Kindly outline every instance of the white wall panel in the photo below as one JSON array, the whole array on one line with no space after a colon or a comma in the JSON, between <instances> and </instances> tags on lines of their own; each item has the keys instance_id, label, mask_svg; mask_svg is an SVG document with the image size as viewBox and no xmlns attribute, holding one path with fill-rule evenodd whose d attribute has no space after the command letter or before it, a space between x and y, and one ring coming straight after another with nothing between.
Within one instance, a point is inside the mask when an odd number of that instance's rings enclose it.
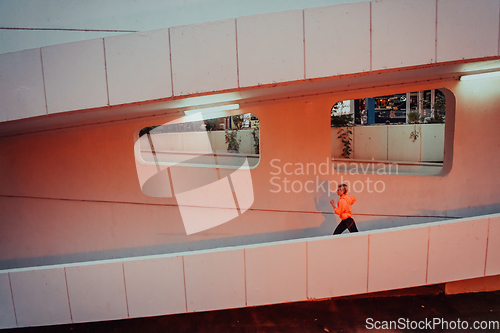
<instances>
[{"instance_id":1,"label":"white wall panel","mask_svg":"<svg viewBox=\"0 0 500 333\"><path fill-rule=\"evenodd\" d=\"M499 33L500 0L477 0L473 1L465 0L438 0L437 39L437 61L441 62L482 57L494 56L498 55Z\"/></svg>"},{"instance_id":2,"label":"white wall panel","mask_svg":"<svg viewBox=\"0 0 500 333\"><path fill-rule=\"evenodd\" d=\"M444 142L445 124L427 124L420 126L421 148L421 161L427 162L438 161L443 161L444 151Z\"/></svg>"},{"instance_id":3,"label":"white wall panel","mask_svg":"<svg viewBox=\"0 0 500 333\"><path fill-rule=\"evenodd\" d=\"M239 87L251 86L304 79L304 53L303 30L303 10L290 11L243 17L237 19L238 56L239 72Z\"/></svg>"},{"instance_id":4,"label":"white wall panel","mask_svg":"<svg viewBox=\"0 0 500 333\"><path fill-rule=\"evenodd\" d=\"M123 269L122 262L113 262L111 263L101 263L92 265L72 266L66 268L67 282L72 316L74 323L83 322L98 321L120 319L128 318Z\"/></svg>"},{"instance_id":5,"label":"white wall panel","mask_svg":"<svg viewBox=\"0 0 500 333\"><path fill-rule=\"evenodd\" d=\"M193 132L181 133L181 139L184 151L200 153L212 153L211 143L209 137L206 132L202 131L203 132Z\"/></svg>"},{"instance_id":6,"label":"white wall panel","mask_svg":"<svg viewBox=\"0 0 500 333\"><path fill-rule=\"evenodd\" d=\"M47 103L48 114L60 112L92 108L107 106L108 102L104 54L103 39L95 39L85 41L42 47L42 57Z\"/></svg>"},{"instance_id":7,"label":"white wall panel","mask_svg":"<svg viewBox=\"0 0 500 333\"><path fill-rule=\"evenodd\" d=\"M486 234L488 230L488 217L476 219L405 229L390 230L305 240L301 242L281 242L235 249L231 248L196 252L176 257L143 258L124 262L114 261L90 263L79 266L71 264L64 268L20 270L0 274L0 323L2 328L16 327L16 313L19 326L51 325L71 322L70 311L74 322L98 321L197 311L205 311L333 297L467 279L476 276L483 276L486 250ZM490 259L496 269L500 217L492 217L490 225L489 251L495 251ZM497 275L498 271L492 271L490 275Z\"/></svg>"},{"instance_id":8,"label":"white wall panel","mask_svg":"<svg viewBox=\"0 0 500 333\"><path fill-rule=\"evenodd\" d=\"M429 251L427 283L432 284L478 277L484 276L488 222L488 218L431 226L430 228Z\"/></svg>"},{"instance_id":9,"label":"white wall panel","mask_svg":"<svg viewBox=\"0 0 500 333\"><path fill-rule=\"evenodd\" d=\"M137 317L161 315L186 312L186 305L184 279L184 272L183 268L182 257L168 257L164 258L147 259L124 262L124 269L128 307L130 317Z\"/></svg>"},{"instance_id":10,"label":"white wall panel","mask_svg":"<svg viewBox=\"0 0 500 333\"><path fill-rule=\"evenodd\" d=\"M312 241L307 241L307 264L308 276L307 281L308 287L307 298L325 298L364 293L367 292L368 260L368 235L364 234L361 235L336 236L332 238Z\"/></svg>"},{"instance_id":11,"label":"white wall panel","mask_svg":"<svg viewBox=\"0 0 500 333\"><path fill-rule=\"evenodd\" d=\"M170 60L169 33L168 28L150 31L104 38L105 45L106 65L110 105L115 105L172 97L172 90Z\"/></svg>"},{"instance_id":12,"label":"white wall panel","mask_svg":"<svg viewBox=\"0 0 500 333\"><path fill-rule=\"evenodd\" d=\"M353 154L355 159L371 160L372 158L379 161L388 159L388 130L389 126L355 126L353 129Z\"/></svg>"},{"instance_id":13,"label":"white wall panel","mask_svg":"<svg viewBox=\"0 0 500 333\"><path fill-rule=\"evenodd\" d=\"M370 234L369 247L369 261L368 292L379 291L417 286L426 284L427 263L427 255L429 231L428 227L416 228L386 232L378 232Z\"/></svg>"},{"instance_id":14,"label":"white wall panel","mask_svg":"<svg viewBox=\"0 0 500 333\"><path fill-rule=\"evenodd\" d=\"M489 219L488 249L487 252L487 259L486 264L485 275L496 275L500 274L500 217L493 217Z\"/></svg>"},{"instance_id":15,"label":"white wall panel","mask_svg":"<svg viewBox=\"0 0 500 333\"><path fill-rule=\"evenodd\" d=\"M234 19L186 26L174 27L170 29L172 58L172 70L174 90L174 95L184 95L229 89L238 87L236 49L236 25Z\"/></svg>"},{"instance_id":16,"label":"white wall panel","mask_svg":"<svg viewBox=\"0 0 500 333\"><path fill-rule=\"evenodd\" d=\"M306 274L306 242L297 243L279 244L269 246L250 248L245 249L246 267L247 305L251 306L278 303L298 301L306 299Z\"/></svg>"},{"instance_id":17,"label":"white wall panel","mask_svg":"<svg viewBox=\"0 0 500 333\"><path fill-rule=\"evenodd\" d=\"M46 110L42 71L42 64L41 60L40 49L31 49L28 50L0 55L0 121L6 121L32 117L47 114Z\"/></svg>"},{"instance_id":18,"label":"white wall panel","mask_svg":"<svg viewBox=\"0 0 500 333\"><path fill-rule=\"evenodd\" d=\"M421 136L419 135L415 142L410 136L411 132L415 131L420 132L422 127L419 125L399 125L397 126L386 126L388 133L387 137L388 151L387 156L389 161L420 161Z\"/></svg>"},{"instance_id":19,"label":"white wall panel","mask_svg":"<svg viewBox=\"0 0 500 333\"><path fill-rule=\"evenodd\" d=\"M377 1L372 1L372 70L379 70L384 69L427 64L435 62L436 0L418 0L410 1L388 0L379 0Z\"/></svg>"},{"instance_id":20,"label":"white wall panel","mask_svg":"<svg viewBox=\"0 0 500 333\"><path fill-rule=\"evenodd\" d=\"M64 268L55 268L51 269L40 269L28 271L11 272L10 275L13 297L18 325L19 327L51 325L71 323L71 317Z\"/></svg>"},{"instance_id":21,"label":"white wall panel","mask_svg":"<svg viewBox=\"0 0 500 333\"><path fill-rule=\"evenodd\" d=\"M373 160L411 161L415 162L420 161L442 161L444 152L444 124L418 124L415 129L420 133L418 138L414 143L410 137L410 133L415 130L414 125L382 126L357 126L352 128L353 134L353 154L355 159L366 160ZM341 157L342 149L342 145L341 140L337 138L338 134L338 128L332 128L332 157Z\"/></svg>"},{"instance_id":22,"label":"white wall panel","mask_svg":"<svg viewBox=\"0 0 500 333\"><path fill-rule=\"evenodd\" d=\"M0 30L0 54L4 54L10 52L16 52L24 50L60 44L105 37L123 34L123 32L84 31L58 30L12 30ZM4 3L0 2L0 6ZM31 8L33 6L26 6Z\"/></svg>"},{"instance_id":23,"label":"white wall panel","mask_svg":"<svg viewBox=\"0 0 500 333\"><path fill-rule=\"evenodd\" d=\"M121 30L143 31L233 18L243 16L330 5L334 3L344 3L357 2L361 0L299 0L277 1L262 0L242 1L211 0L197 1L173 0L164 1L160 0L120 0L119 5L113 0L87 1L65 1L62 5L59 0L46 0L42 2L34 1L28 6L16 1L0 1L0 20L5 27L46 28L55 28L49 31L38 31L28 30L18 31L8 30L0 31L0 36L6 32L16 34L8 43L0 43L0 53L4 53L49 45L75 41L83 39L84 35L88 35L87 39L107 36ZM20 33L37 34L36 38L20 36ZM71 29L83 29L75 31L58 31L62 28ZM87 31L91 29L96 31Z\"/></svg>"},{"instance_id":24,"label":"white wall panel","mask_svg":"<svg viewBox=\"0 0 500 333\"><path fill-rule=\"evenodd\" d=\"M306 78L315 78L366 71L370 71L370 2L365 2L308 9L304 10L305 53Z\"/></svg>"},{"instance_id":25,"label":"white wall panel","mask_svg":"<svg viewBox=\"0 0 500 333\"><path fill-rule=\"evenodd\" d=\"M245 281L244 250L231 250L219 252L212 252L189 255L184 256L185 282L186 287L187 307L187 311L205 311L209 310L242 307L246 306L245 299Z\"/></svg>"},{"instance_id":26,"label":"white wall panel","mask_svg":"<svg viewBox=\"0 0 500 333\"><path fill-rule=\"evenodd\" d=\"M0 273L0 329L12 328L17 327L11 290L11 287L8 273Z\"/></svg>"}]
</instances>

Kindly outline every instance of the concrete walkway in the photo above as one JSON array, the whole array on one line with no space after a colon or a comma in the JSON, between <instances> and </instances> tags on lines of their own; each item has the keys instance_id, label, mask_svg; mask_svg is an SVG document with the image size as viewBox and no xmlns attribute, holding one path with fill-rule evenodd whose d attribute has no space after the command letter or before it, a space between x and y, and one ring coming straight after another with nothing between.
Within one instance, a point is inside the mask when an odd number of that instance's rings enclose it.
<instances>
[{"instance_id":1,"label":"concrete walkway","mask_svg":"<svg viewBox=\"0 0 500 333\"><path fill-rule=\"evenodd\" d=\"M115 321L5 330L4 332L20 333L87 332L176 332L332 332L359 332L376 331L391 332L412 331L419 326L428 332L474 331L479 332L499 332L500 328L482 330L473 328L474 324L485 327L500 324L500 291L496 292L454 295L445 295L435 286L396 291L400 296L395 296L390 292L318 301L303 302L247 308L134 319ZM375 329L386 327L390 329Z\"/></svg>"}]
</instances>

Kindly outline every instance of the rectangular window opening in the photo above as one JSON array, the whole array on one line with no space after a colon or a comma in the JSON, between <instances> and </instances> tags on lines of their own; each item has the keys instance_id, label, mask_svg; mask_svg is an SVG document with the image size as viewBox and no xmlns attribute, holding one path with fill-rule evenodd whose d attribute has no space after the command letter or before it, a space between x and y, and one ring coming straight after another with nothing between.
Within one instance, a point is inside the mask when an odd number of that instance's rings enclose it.
<instances>
[{"instance_id":1,"label":"rectangular window opening","mask_svg":"<svg viewBox=\"0 0 500 333\"><path fill-rule=\"evenodd\" d=\"M332 106L331 113L331 151L334 168L339 172L352 172L353 168L377 174L379 170L392 170L390 174L421 175L427 175L432 176L442 174L445 159L444 155L445 139L446 114L453 111L447 109L446 99L444 89L431 89L433 90L418 91L352 100L339 101ZM346 162L349 167L345 168Z\"/></svg>"},{"instance_id":2,"label":"rectangular window opening","mask_svg":"<svg viewBox=\"0 0 500 333\"><path fill-rule=\"evenodd\" d=\"M241 167L246 160L250 169L255 168L260 160L260 126L259 119L251 113L224 117L183 121L182 119L159 125L142 128L139 133L139 156L145 164L155 164L159 167L166 166L186 166L236 169Z\"/></svg>"}]
</instances>

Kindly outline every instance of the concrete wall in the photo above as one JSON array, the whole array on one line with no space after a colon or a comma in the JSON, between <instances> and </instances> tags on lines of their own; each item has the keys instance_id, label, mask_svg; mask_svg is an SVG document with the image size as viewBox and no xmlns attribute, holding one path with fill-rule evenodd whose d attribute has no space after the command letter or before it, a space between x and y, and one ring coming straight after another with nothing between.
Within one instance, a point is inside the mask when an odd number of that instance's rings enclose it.
<instances>
[{"instance_id":1,"label":"concrete wall","mask_svg":"<svg viewBox=\"0 0 500 333\"><path fill-rule=\"evenodd\" d=\"M0 88L0 122L85 109L89 109L198 94L315 79L340 75L443 63L452 61L493 57L499 57L500 0L479 0L473 7L469 1L441 0L417 0L402 3L394 0L372 1L263 14L148 31L44 47L0 55L0 70L3 74ZM332 24L330 17L335 14L339 17L338 24ZM341 47L342 51L332 54L332 45ZM397 53L393 49L395 40L400 41ZM457 22L468 21L473 30ZM408 12L419 13L410 18L406 17ZM394 26L405 27L393 30Z\"/></svg>"},{"instance_id":2,"label":"concrete wall","mask_svg":"<svg viewBox=\"0 0 500 333\"><path fill-rule=\"evenodd\" d=\"M133 31L143 31L163 28L167 26L176 26L201 23L243 16L331 5L343 3L359 2L359 0L309 0L275 1L271 2L263 0L243 1L239 2L219 0L200 1L160 0L144 0L139 3L132 0L112 1L114 0L88 1L82 2L70 0L64 2L48 0L42 2L0 2L0 9L0 47L0 54L45 46L101 37L107 37Z\"/></svg>"},{"instance_id":3,"label":"concrete wall","mask_svg":"<svg viewBox=\"0 0 500 333\"><path fill-rule=\"evenodd\" d=\"M358 126L350 128L352 141L351 145L352 151L351 159L400 162L442 162L444 154L444 142L445 124L417 124L419 125L362 126ZM342 158L342 153L343 145L338 137L339 128L332 128L332 158ZM410 133L416 130L419 136L414 140L410 137Z\"/></svg>"},{"instance_id":4,"label":"concrete wall","mask_svg":"<svg viewBox=\"0 0 500 333\"><path fill-rule=\"evenodd\" d=\"M261 123L261 162L251 173L255 200L250 210L230 222L198 234L186 236L175 198L153 198L142 194L137 177L133 147L135 133L153 122L147 118L64 129L1 138L0 144L1 160L0 209L3 229L0 238L1 267L5 268L182 251L331 234L337 222L328 201L337 196L328 192L325 181L349 181L357 186L350 192L359 198L354 208L359 230L367 230L498 211L499 198L497 189L499 179L494 177L497 154L491 154L497 147L496 125L498 114L498 78L475 81L454 81L437 83L453 92L456 98L455 114L447 115L453 130L445 147L445 165L451 168L445 176L432 177L379 174L345 174L296 171L297 167L309 163L319 166L330 160L331 129L329 122L329 110L333 100L362 97L353 93L323 97L258 103L244 107L241 112L257 114ZM285 126L275 126L287 117L298 120ZM368 91L371 95L386 93L385 88ZM487 156L488 163L477 160L477 156ZM168 122L172 118L153 119ZM310 117L308 122L301 121L306 115ZM431 188L433 195L423 195ZM477 184L472 189L465 184ZM471 202L471 197L482 199ZM379 192L374 191L375 182Z\"/></svg>"},{"instance_id":5,"label":"concrete wall","mask_svg":"<svg viewBox=\"0 0 500 333\"><path fill-rule=\"evenodd\" d=\"M465 282L460 280L483 277L498 281L500 270L500 262L494 257L499 253L500 227L500 214L446 222L413 226L338 236L330 236L252 246L225 248L214 251L202 251L129 259L0 271L0 328L6 328L76 323L245 307L334 297L453 281L460 281L449 286Z\"/></svg>"},{"instance_id":6,"label":"concrete wall","mask_svg":"<svg viewBox=\"0 0 500 333\"><path fill-rule=\"evenodd\" d=\"M346 90L300 98L277 98L240 105L241 113L254 113L261 122L261 162L251 173L255 200L250 210L230 222L198 234L186 236L175 198L152 198L143 194L137 179L133 147L135 135L141 128L173 120L179 116L167 114L149 118L142 115L111 122L6 136L0 138L0 212L3 220L0 238L0 268L10 268L202 249L331 234L337 222L329 202L333 195L324 182L348 180L353 186L351 193L359 198L354 208L360 231L496 212L499 208L498 177L493 177L499 160L497 132L499 96L499 78L460 82L453 77L428 82L421 78L417 83L380 82L370 88ZM453 11L436 10L436 1L414 1L406 5L391 1L369 2L254 16L222 21L59 45L1 55L0 117L3 122L38 117L56 120L67 114L89 115L129 103L187 97L223 89L253 89L255 85L283 85L316 79L325 80L340 73L334 58L324 57L331 51L322 49L316 39L336 43L338 37L326 23L329 13L342 8L352 23L372 21L361 30L371 48L348 47L357 60L349 72L391 69L405 70L404 66L425 65L465 58L498 56L498 28L500 1L484 1L471 12L467 2L439 1L439 6L458 4ZM308 164L319 166L331 160L330 108L336 101L435 88L446 88L454 94L446 98L456 112L447 115L444 158L446 172L437 177L372 174L305 173L299 167ZM422 49L431 38L434 57L414 59L413 44L403 49L397 62L391 47L378 47L388 40L399 40L398 30L388 30L389 22L404 15L387 14L385 8L389 4L402 13L418 9L438 25L437 44L435 31L419 31L405 24L406 38ZM204 74L185 90L183 73L189 73L193 67L181 58L192 57ZM475 30L453 25L458 19L448 13L465 14ZM359 31L344 28L341 40L358 41ZM210 43L199 32L207 29L213 32L210 38L223 44ZM282 22L287 29L274 34L276 22ZM361 75L359 81L381 74L376 72ZM324 62L325 72L315 70L315 65ZM205 59L196 58L202 45ZM455 26L454 32L443 29L448 25ZM317 21L325 23L309 30ZM496 15L490 20L483 19L492 13ZM477 46L477 36L485 39ZM452 44L456 35L463 36Z\"/></svg>"}]
</instances>

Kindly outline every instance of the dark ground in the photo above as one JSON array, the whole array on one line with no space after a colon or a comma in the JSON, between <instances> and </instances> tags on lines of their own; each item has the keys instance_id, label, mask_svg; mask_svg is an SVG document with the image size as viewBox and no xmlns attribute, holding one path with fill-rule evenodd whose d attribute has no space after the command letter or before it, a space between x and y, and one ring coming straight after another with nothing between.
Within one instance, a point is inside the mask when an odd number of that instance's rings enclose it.
<instances>
[{"instance_id":1,"label":"dark ground","mask_svg":"<svg viewBox=\"0 0 500 333\"><path fill-rule=\"evenodd\" d=\"M325 300L293 303L247 308L143 318L113 321L62 325L46 327L12 329L1 331L10 333L97 332L245 332L357 332L377 331L384 332L421 331L407 326L389 330L378 330L374 328L376 320L380 326L386 321L394 321L398 324L417 325L420 320L424 326L426 319L429 323L424 331L431 332L500 332L500 329L492 330L472 330L473 321L500 321L500 291L483 293L452 295L444 295L438 286L411 289L401 292L407 296L394 296L390 293L383 293ZM465 320L469 326L468 330L450 329L457 324L459 319L462 326ZM430 326L433 320L444 320L449 322L447 330L437 322L435 327ZM368 317L374 319L370 323L366 322Z\"/></svg>"}]
</instances>

